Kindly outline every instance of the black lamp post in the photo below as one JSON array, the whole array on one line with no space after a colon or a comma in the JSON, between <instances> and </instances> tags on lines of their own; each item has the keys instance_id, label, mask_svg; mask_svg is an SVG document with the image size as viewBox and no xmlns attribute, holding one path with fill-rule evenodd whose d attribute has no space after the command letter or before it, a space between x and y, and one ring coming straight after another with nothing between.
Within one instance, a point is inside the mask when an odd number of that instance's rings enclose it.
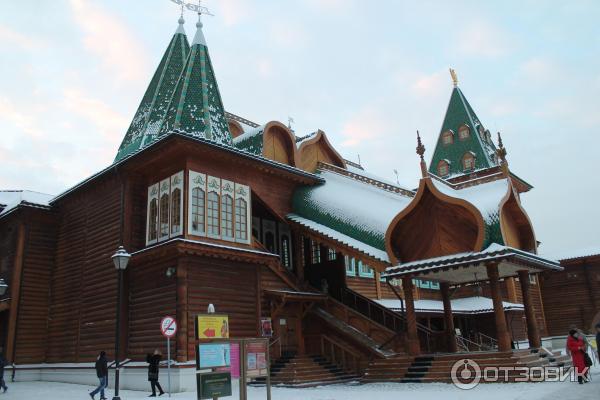
<instances>
[{"instance_id":1,"label":"black lamp post","mask_svg":"<svg viewBox=\"0 0 600 400\"><path fill-rule=\"evenodd\" d=\"M9 286L5 283L4 279L0 278L0 296L4 296L6 294L8 287Z\"/></svg>"},{"instance_id":2,"label":"black lamp post","mask_svg":"<svg viewBox=\"0 0 600 400\"><path fill-rule=\"evenodd\" d=\"M123 274L131 256L124 248L123 246L120 246L116 252L112 257L113 262L118 272L118 287L117 300L116 321L115 344L115 390L113 400L120 400L119 393L119 360L120 338L121 306L122 300Z\"/></svg>"}]
</instances>

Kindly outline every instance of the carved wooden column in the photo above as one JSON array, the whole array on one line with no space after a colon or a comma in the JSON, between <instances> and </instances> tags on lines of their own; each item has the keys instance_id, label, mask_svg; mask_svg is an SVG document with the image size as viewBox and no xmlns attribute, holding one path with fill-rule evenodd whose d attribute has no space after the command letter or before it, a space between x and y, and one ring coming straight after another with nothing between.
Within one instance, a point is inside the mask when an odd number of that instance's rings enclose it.
<instances>
[{"instance_id":1,"label":"carved wooden column","mask_svg":"<svg viewBox=\"0 0 600 400\"><path fill-rule=\"evenodd\" d=\"M414 306L413 287L412 279L409 277L403 277L402 279L406 310L407 336L406 338L407 342L407 352L411 355L416 355L420 354L420 345L418 336L416 315Z\"/></svg>"},{"instance_id":2,"label":"carved wooden column","mask_svg":"<svg viewBox=\"0 0 600 400\"><path fill-rule=\"evenodd\" d=\"M297 339L298 351L298 355L302 356L303 355L305 354L305 347L302 319L303 315L302 310L302 303L299 303L297 307L299 309L297 314L296 327L295 327Z\"/></svg>"},{"instance_id":3,"label":"carved wooden column","mask_svg":"<svg viewBox=\"0 0 600 400\"><path fill-rule=\"evenodd\" d=\"M521 287L525 314L526 318L528 337L530 348L537 348L541 347L541 342L534 309L532 304L529 277L529 272L525 270L518 271L519 279Z\"/></svg>"},{"instance_id":4,"label":"carved wooden column","mask_svg":"<svg viewBox=\"0 0 600 400\"><path fill-rule=\"evenodd\" d=\"M505 315L503 307L499 278L498 264L495 263L487 265L487 272L493 303L497 336L498 344L498 350L501 351L511 351L511 339L507 327Z\"/></svg>"},{"instance_id":5,"label":"carved wooden column","mask_svg":"<svg viewBox=\"0 0 600 400\"><path fill-rule=\"evenodd\" d=\"M450 352L457 352L458 348L456 340L456 334L454 324L449 291L449 284L443 281L440 285L441 292L444 310L444 318L446 331L448 350Z\"/></svg>"},{"instance_id":6,"label":"carved wooden column","mask_svg":"<svg viewBox=\"0 0 600 400\"><path fill-rule=\"evenodd\" d=\"M300 282L304 282L304 270L305 256L302 251L303 245L303 239L301 233L297 230L293 229L293 237L294 263L297 277Z\"/></svg>"}]
</instances>

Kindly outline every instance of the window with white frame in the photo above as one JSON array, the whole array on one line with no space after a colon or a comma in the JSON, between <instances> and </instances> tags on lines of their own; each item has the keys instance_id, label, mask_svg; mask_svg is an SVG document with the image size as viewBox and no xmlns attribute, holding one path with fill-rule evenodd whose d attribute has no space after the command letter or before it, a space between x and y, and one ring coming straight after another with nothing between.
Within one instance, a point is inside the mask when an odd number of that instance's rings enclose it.
<instances>
[{"instance_id":1,"label":"window with white frame","mask_svg":"<svg viewBox=\"0 0 600 400\"><path fill-rule=\"evenodd\" d=\"M154 184L148 188L147 225L147 238L146 240L147 244L152 244L157 242L158 238L158 221L159 211L158 204L159 184Z\"/></svg>"},{"instance_id":2,"label":"window with white frame","mask_svg":"<svg viewBox=\"0 0 600 400\"><path fill-rule=\"evenodd\" d=\"M183 191L183 172L179 172L171 177L170 187L171 191L170 202L171 200L170 217L170 237L181 235L183 231L182 223L183 207L182 195Z\"/></svg>"},{"instance_id":3,"label":"window with white frame","mask_svg":"<svg viewBox=\"0 0 600 400\"><path fill-rule=\"evenodd\" d=\"M311 258L312 264L317 264L321 262L321 258L320 247L319 243L313 240L311 240Z\"/></svg>"},{"instance_id":4,"label":"window with white frame","mask_svg":"<svg viewBox=\"0 0 600 400\"><path fill-rule=\"evenodd\" d=\"M345 261L346 275L349 276L356 276L355 263L355 259L346 255L345 257Z\"/></svg>"},{"instance_id":5,"label":"window with white frame","mask_svg":"<svg viewBox=\"0 0 600 400\"><path fill-rule=\"evenodd\" d=\"M170 204L170 180L168 178L160 182L159 207L159 236L158 240L166 240L169 236L169 224L170 220L169 216Z\"/></svg>"},{"instance_id":6,"label":"window with white frame","mask_svg":"<svg viewBox=\"0 0 600 400\"><path fill-rule=\"evenodd\" d=\"M250 244L251 238L250 230L252 225L250 208L251 204L250 200L251 192L248 186L189 170L188 211L188 233L192 235L209 237Z\"/></svg>"},{"instance_id":7,"label":"window with white frame","mask_svg":"<svg viewBox=\"0 0 600 400\"><path fill-rule=\"evenodd\" d=\"M183 231L182 219L183 213L183 172L179 172L171 176L151 185L148 187L147 208L146 244L152 244L173 237L181 235Z\"/></svg>"},{"instance_id":8,"label":"window with white frame","mask_svg":"<svg viewBox=\"0 0 600 400\"><path fill-rule=\"evenodd\" d=\"M328 260L331 261L336 260L337 256L336 251L335 249L329 248L328 251Z\"/></svg>"},{"instance_id":9,"label":"window with white frame","mask_svg":"<svg viewBox=\"0 0 600 400\"><path fill-rule=\"evenodd\" d=\"M233 182L223 180L221 183L221 193L222 191L221 200L221 236L223 239L232 240L234 239L234 225L233 220L234 208L233 204L234 202L233 198L234 194L234 186Z\"/></svg>"},{"instance_id":10,"label":"window with white frame","mask_svg":"<svg viewBox=\"0 0 600 400\"><path fill-rule=\"evenodd\" d=\"M537 282L536 275L532 274L529 274L529 280L530 284L534 285L538 283Z\"/></svg>"},{"instance_id":11,"label":"window with white frame","mask_svg":"<svg viewBox=\"0 0 600 400\"><path fill-rule=\"evenodd\" d=\"M359 276L364 277L372 278L374 275L374 271L368 265L363 263L362 261L358 260L358 266Z\"/></svg>"}]
</instances>

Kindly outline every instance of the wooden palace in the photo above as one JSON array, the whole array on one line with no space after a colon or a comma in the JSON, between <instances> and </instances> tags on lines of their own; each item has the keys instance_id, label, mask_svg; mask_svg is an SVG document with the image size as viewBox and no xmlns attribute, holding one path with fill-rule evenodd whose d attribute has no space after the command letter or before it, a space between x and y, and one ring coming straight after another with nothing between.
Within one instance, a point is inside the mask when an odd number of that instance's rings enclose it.
<instances>
[{"instance_id":1,"label":"wooden palace","mask_svg":"<svg viewBox=\"0 0 600 400\"><path fill-rule=\"evenodd\" d=\"M122 245L131 255L123 283L121 313L121 358L140 361L155 348L166 350L158 325L164 315L175 315L179 326L171 351L179 369L190 368L195 360L194 317L212 303L219 313L229 314L231 337L261 337L261 319L272 319L271 349L273 382L299 385L359 378L366 380L446 380L444 366L464 352L491 360L519 362L541 357L515 348L526 342L534 349L548 332L539 275L562 270L557 262L538 256L536 234L519 198L533 187L510 170L499 134L497 145L455 82L429 168L419 138L417 150L422 175L416 190L379 178L341 156L322 130L300 137L281 122L255 123L225 111L200 22L190 45L181 20L155 72L111 165L55 197L28 191L0 191L0 276L9 288L0 299L0 343L9 362L24 370L88 365L102 349L114 358L118 277L110 256Z\"/></svg>"}]
</instances>

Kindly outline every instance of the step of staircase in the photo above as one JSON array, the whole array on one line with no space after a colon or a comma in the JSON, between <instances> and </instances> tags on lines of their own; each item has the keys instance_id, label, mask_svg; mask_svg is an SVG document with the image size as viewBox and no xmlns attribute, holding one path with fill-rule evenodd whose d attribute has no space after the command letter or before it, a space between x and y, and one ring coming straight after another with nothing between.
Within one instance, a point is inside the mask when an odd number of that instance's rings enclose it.
<instances>
[{"instance_id":1,"label":"step of staircase","mask_svg":"<svg viewBox=\"0 0 600 400\"><path fill-rule=\"evenodd\" d=\"M355 381L361 377L345 371L338 366L329 362L324 358L318 355L306 356L289 356L279 359L272 364L271 371L271 385L290 387L306 387L332 384ZM257 378L250 385L264 385L266 382L266 378Z\"/></svg>"}]
</instances>

